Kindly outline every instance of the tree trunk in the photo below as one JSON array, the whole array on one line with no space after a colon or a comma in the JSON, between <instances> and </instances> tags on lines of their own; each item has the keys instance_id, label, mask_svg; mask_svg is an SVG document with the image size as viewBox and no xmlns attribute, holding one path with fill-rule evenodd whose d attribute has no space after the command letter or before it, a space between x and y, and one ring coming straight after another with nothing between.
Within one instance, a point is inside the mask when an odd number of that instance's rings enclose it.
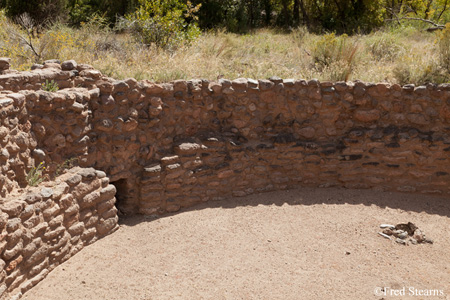
<instances>
[{"instance_id":1,"label":"tree trunk","mask_svg":"<svg viewBox=\"0 0 450 300\"><path fill-rule=\"evenodd\" d=\"M283 13L284 17L283 24L286 26L290 25L290 16L288 7L289 1L290 0L284 0L282 1L283 9Z\"/></svg>"},{"instance_id":2,"label":"tree trunk","mask_svg":"<svg viewBox=\"0 0 450 300\"><path fill-rule=\"evenodd\" d=\"M254 3L252 2L255 2L251 0L249 1L248 2L248 20L248 24L250 28L253 28L254 26Z\"/></svg>"},{"instance_id":3,"label":"tree trunk","mask_svg":"<svg viewBox=\"0 0 450 300\"><path fill-rule=\"evenodd\" d=\"M305 24L309 30L310 27L310 22L309 17L305 8L304 2L303 0L299 0L299 3L302 14L303 20L303 24Z\"/></svg>"},{"instance_id":4,"label":"tree trunk","mask_svg":"<svg viewBox=\"0 0 450 300\"><path fill-rule=\"evenodd\" d=\"M271 24L271 20L272 8L270 0L264 0L264 4L265 20L265 26L270 26Z\"/></svg>"},{"instance_id":5,"label":"tree trunk","mask_svg":"<svg viewBox=\"0 0 450 300\"><path fill-rule=\"evenodd\" d=\"M431 5L433 1L434 0L429 0L425 10L424 13L424 19L429 19L429 16Z\"/></svg>"},{"instance_id":6,"label":"tree trunk","mask_svg":"<svg viewBox=\"0 0 450 300\"><path fill-rule=\"evenodd\" d=\"M442 10L437 19L437 22L439 22L440 18L441 18L443 13L445 12L447 8L448 0L446 0L444 4L444 6Z\"/></svg>"},{"instance_id":7,"label":"tree trunk","mask_svg":"<svg viewBox=\"0 0 450 300\"><path fill-rule=\"evenodd\" d=\"M300 22L300 14L299 9L300 3L299 5L300 0L294 0L293 11L293 15L294 25L298 26Z\"/></svg>"}]
</instances>

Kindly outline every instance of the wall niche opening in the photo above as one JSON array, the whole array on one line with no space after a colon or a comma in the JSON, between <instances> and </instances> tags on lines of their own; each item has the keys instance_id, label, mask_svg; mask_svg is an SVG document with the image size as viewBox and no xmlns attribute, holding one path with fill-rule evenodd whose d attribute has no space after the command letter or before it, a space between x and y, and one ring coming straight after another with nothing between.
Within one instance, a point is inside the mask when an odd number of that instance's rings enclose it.
<instances>
[{"instance_id":1,"label":"wall niche opening","mask_svg":"<svg viewBox=\"0 0 450 300\"><path fill-rule=\"evenodd\" d=\"M109 183L112 184L116 187L116 201L115 205L118 210L118 213L119 217L127 214L127 208L128 204L127 201L129 197L129 186L126 178L123 178L116 181L112 182Z\"/></svg>"}]
</instances>

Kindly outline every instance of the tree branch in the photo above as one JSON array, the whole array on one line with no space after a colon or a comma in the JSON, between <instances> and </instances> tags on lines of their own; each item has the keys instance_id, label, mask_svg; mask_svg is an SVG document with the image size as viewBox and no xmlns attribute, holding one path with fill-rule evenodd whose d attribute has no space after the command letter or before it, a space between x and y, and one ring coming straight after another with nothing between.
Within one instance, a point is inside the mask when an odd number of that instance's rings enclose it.
<instances>
[{"instance_id":1,"label":"tree branch","mask_svg":"<svg viewBox=\"0 0 450 300\"><path fill-rule=\"evenodd\" d=\"M445 29L445 26L441 26L443 25L436 27L431 27L427 29L426 30L426 31L431 32L438 30L442 30Z\"/></svg>"},{"instance_id":2,"label":"tree branch","mask_svg":"<svg viewBox=\"0 0 450 300\"><path fill-rule=\"evenodd\" d=\"M385 6L386 9L389 10L393 17L394 15L395 19L387 19L390 20L394 21L396 20L399 26L400 24L401 26L400 20L399 22L399 17L397 15L394 11L394 10L390 8Z\"/></svg>"},{"instance_id":3,"label":"tree branch","mask_svg":"<svg viewBox=\"0 0 450 300\"><path fill-rule=\"evenodd\" d=\"M444 4L444 6L442 10L437 19L439 21L443 14L446 10L447 8L448 0L446 0Z\"/></svg>"},{"instance_id":4,"label":"tree branch","mask_svg":"<svg viewBox=\"0 0 450 300\"><path fill-rule=\"evenodd\" d=\"M390 21L407 20L411 20L422 21L430 24L436 27L445 27L444 25L438 24L430 20L421 18L405 17L398 17L395 19L387 19L384 21Z\"/></svg>"}]
</instances>

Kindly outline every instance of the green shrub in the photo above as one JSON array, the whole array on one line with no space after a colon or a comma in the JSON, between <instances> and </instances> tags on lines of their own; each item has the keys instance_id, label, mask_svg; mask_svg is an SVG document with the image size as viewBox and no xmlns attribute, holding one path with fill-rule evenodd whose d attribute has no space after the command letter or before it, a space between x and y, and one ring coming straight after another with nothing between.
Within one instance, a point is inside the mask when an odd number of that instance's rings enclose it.
<instances>
[{"instance_id":1,"label":"green shrub","mask_svg":"<svg viewBox=\"0 0 450 300\"><path fill-rule=\"evenodd\" d=\"M50 81L46 80L45 83L42 83L42 90L50 92L55 92L59 90L59 87L57 83L53 80Z\"/></svg>"},{"instance_id":2,"label":"green shrub","mask_svg":"<svg viewBox=\"0 0 450 300\"><path fill-rule=\"evenodd\" d=\"M315 68L319 71L327 71L330 75L330 80L343 80L347 81L351 74L355 63L358 47L357 43L352 41L347 35L336 36L334 33L330 33L321 36L316 39L313 45L311 56L312 56Z\"/></svg>"},{"instance_id":3,"label":"green shrub","mask_svg":"<svg viewBox=\"0 0 450 300\"><path fill-rule=\"evenodd\" d=\"M381 60L392 61L404 50L397 40L398 40L394 34L390 33L381 32L377 32L369 37L366 42L366 46L367 45L370 52L375 59L380 61Z\"/></svg>"},{"instance_id":4,"label":"green shrub","mask_svg":"<svg viewBox=\"0 0 450 300\"><path fill-rule=\"evenodd\" d=\"M153 44L164 49L172 49L176 48L185 42L191 42L200 35L200 30L195 22L196 20L195 14L201 5L193 6L190 1L185 4L178 0L140 0L140 5L135 12L126 16L119 24L119 28L126 28L130 30L141 43L149 45ZM191 20L188 24L187 20Z\"/></svg>"},{"instance_id":5,"label":"green shrub","mask_svg":"<svg viewBox=\"0 0 450 300\"><path fill-rule=\"evenodd\" d=\"M339 60L344 60L352 55L355 45L352 45L348 36L346 35L336 36L335 33L330 33L321 36L315 40L312 50L311 54L315 64L320 69L324 68Z\"/></svg>"},{"instance_id":6,"label":"green shrub","mask_svg":"<svg viewBox=\"0 0 450 300\"><path fill-rule=\"evenodd\" d=\"M47 176L43 174L46 168L43 163L42 161L37 167L33 167L28 173L26 177L26 180L29 186L36 186L42 182L47 178Z\"/></svg>"}]
</instances>

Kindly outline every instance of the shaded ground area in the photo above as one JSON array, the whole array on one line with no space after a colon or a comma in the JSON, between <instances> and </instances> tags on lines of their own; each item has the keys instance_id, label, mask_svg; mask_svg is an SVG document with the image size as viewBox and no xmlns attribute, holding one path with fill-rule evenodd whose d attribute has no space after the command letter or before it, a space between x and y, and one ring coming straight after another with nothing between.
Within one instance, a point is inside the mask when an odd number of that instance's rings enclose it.
<instances>
[{"instance_id":1,"label":"shaded ground area","mask_svg":"<svg viewBox=\"0 0 450 300\"><path fill-rule=\"evenodd\" d=\"M47 278L22 298L27 300L126 299L135 300L164 299L450 299L450 200L438 197L368 191L335 189L300 189L283 192L269 193L208 203L179 213L158 218L138 216L123 219L121 227L118 231L88 247L50 273ZM403 246L377 235L381 223L395 224L408 221L413 222L434 240L434 244ZM387 287L384 291L376 288Z\"/></svg>"}]
</instances>

